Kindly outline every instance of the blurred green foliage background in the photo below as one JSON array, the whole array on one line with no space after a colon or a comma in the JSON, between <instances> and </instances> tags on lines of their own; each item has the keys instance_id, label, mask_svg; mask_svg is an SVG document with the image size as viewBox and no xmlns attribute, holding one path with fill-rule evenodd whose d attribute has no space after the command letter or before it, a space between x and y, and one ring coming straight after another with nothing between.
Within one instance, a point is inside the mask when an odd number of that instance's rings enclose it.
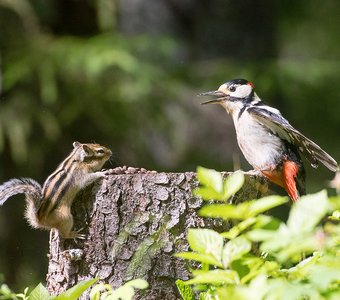
<instances>
[{"instance_id":1,"label":"blurred green foliage background","mask_svg":"<svg viewBox=\"0 0 340 300\"><path fill-rule=\"evenodd\" d=\"M316 1L186 0L0 0L0 182L16 177L31 177L42 183L71 150L73 141L102 143L113 150L112 166L123 165L143 167L160 171L194 171L197 165L224 170L232 170L240 165L245 170L250 168L241 156L236 143L232 122L220 106L201 107L197 93L215 89L226 80L245 77L256 85L259 96L269 104L278 108L294 126L318 143L339 161L340 109L340 66L339 55L340 1ZM0 210L0 271L11 286L21 288L44 280L47 269L48 233L31 230L23 219L24 203L21 196L8 201ZM322 188L333 175L321 166L317 171L308 169L308 192Z\"/></svg>"}]
</instances>

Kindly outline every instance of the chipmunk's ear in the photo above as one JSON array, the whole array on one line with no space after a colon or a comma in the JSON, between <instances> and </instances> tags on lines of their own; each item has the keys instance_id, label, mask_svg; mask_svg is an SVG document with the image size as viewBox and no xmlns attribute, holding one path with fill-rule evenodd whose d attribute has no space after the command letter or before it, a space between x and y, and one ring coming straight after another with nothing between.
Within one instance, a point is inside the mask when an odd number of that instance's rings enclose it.
<instances>
[{"instance_id":1,"label":"chipmunk's ear","mask_svg":"<svg viewBox=\"0 0 340 300\"><path fill-rule=\"evenodd\" d=\"M83 150L87 156L91 154L92 152L93 154L93 150L88 146L89 145L83 144L82 145Z\"/></svg>"},{"instance_id":2,"label":"chipmunk's ear","mask_svg":"<svg viewBox=\"0 0 340 300\"><path fill-rule=\"evenodd\" d=\"M82 144L80 142L76 141L73 143L73 147L76 148L80 146Z\"/></svg>"},{"instance_id":3,"label":"chipmunk's ear","mask_svg":"<svg viewBox=\"0 0 340 300\"><path fill-rule=\"evenodd\" d=\"M93 156L94 152L93 154L93 150L92 148L85 144L80 144L81 149L80 154L80 160L83 161L86 159L84 158L88 158L92 156Z\"/></svg>"}]
</instances>

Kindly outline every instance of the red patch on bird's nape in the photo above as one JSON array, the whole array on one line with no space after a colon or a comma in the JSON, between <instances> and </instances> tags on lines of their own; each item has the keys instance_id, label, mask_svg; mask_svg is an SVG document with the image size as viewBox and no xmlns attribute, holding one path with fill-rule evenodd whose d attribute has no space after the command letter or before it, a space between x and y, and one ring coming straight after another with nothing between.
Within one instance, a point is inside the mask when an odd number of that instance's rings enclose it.
<instances>
[{"instance_id":1,"label":"red patch on bird's nape","mask_svg":"<svg viewBox=\"0 0 340 300\"><path fill-rule=\"evenodd\" d=\"M295 202L299 199L299 195L296 187L296 183L295 179L297 176L299 169L298 165L295 162L286 160L283 164L283 176L285 184L285 188L291 199Z\"/></svg>"},{"instance_id":2,"label":"red patch on bird's nape","mask_svg":"<svg viewBox=\"0 0 340 300\"><path fill-rule=\"evenodd\" d=\"M249 85L254 89L255 89L255 85L251 82L248 81L247 84Z\"/></svg>"}]
</instances>

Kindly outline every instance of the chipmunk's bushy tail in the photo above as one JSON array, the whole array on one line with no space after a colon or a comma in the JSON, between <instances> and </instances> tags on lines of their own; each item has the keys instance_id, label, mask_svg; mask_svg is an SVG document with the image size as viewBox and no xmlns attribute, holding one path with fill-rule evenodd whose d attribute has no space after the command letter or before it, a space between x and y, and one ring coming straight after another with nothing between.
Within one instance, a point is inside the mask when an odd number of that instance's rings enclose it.
<instances>
[{"instance_id":1,"label":"chipmunk's bushy tail","mask_svg":"<svg viewBox=\"0 0 340 300\"><path fill-rule=\"evenodd\" d=\"M12 179L6 182L0 186L0 205L3 205L7 199L17 194L25 194L26 198L26 207L25 216L30 225L35 228L39 228L39 223L37 217L37 211L40 205L42 197L42 188L40 184L34 180L29 178L22 178L18 179Z\"/></svg>"},{"instance_id":2,"label":"chipmunk's bushy tail","mask_svg":"<svg viewBox=\"0 0 340 300\"><path fill-rule=\"evenodd\" d=\"M9 198L17 194L25 194L26 196L34 201L34 203L38 205L37 201L40 201L41 197L41 191L42 189L39 183L32 179L28 178L21 178L19 179L12 179L8 181L1 185L0 186L0 205L3 205L6 201Z\"/></svg>"}]
</instances>

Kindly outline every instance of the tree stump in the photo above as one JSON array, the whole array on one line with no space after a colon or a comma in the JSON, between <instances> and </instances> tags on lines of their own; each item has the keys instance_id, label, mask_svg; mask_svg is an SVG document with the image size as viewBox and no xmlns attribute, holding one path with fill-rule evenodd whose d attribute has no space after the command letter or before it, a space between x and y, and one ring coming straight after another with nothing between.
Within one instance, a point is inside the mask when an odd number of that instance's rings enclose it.
<instances>
[{"instance_id":1,"label":"tree stump","mask_svg":"<svg viewBox=\"0 0 340 300\"><path fill-rule=\"evenodd\" d=\"M77 241L60 239L56 230L51 230L50 243L49 265L47 277L47 287L50 293L57 294L85 279L100 278L101 282L109 283L115 288L132 279L143 278L149 282L149 289L137 293L136 299L180 299L175 284L176 279L188 280L189 276L188 263L172 255L189 249L186 238L187 229L194 227L206 227L225 232L228 228L228 223L220 220L199 217L196 212L201 207L203 202L200 198L193 196L192 190L198 185L195 173L187 173L139 173L133 174L111 175L80 193L73 206L73 213L75 220L75 228L83 228L87 239ZM254 174L245 174L246 181L243 187L233 198L233 202L244 201L260 197L267 193L268 187L266 180ZM88 292L80 299L88 299Z\"/></svg>"}]
</instances>

